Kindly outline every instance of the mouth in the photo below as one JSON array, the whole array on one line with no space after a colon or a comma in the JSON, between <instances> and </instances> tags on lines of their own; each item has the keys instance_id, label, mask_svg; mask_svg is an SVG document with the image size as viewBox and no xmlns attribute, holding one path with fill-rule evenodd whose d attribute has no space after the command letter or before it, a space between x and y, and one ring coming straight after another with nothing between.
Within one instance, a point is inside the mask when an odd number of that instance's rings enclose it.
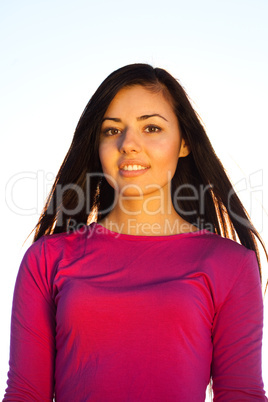
<instances>
[{"instance_id":1,"label":"mouth","mask_svg":"<svg viewBox=\"0 0 268 402\"><path fill-rule=\"evenodd\" d=\"M129 162L131 161L124 161L126 162L122 162L119 166L119 170L120 174L121 175L125 177L133 177L141 175L145 173L150 167L150 166L142 164L140 163L142 162L135 161Z\"/></svg>"},{"instance_id":2,"label":"mouth","mask_svg":"<svg viewBox=\"0 0 268 402\"><path fill-rule=\"evenodd\" d=\"M135 171L148 169L148 167L140 165L126 165L122 167L121 170L126 171Z\"/></svg>"}]
</instances>

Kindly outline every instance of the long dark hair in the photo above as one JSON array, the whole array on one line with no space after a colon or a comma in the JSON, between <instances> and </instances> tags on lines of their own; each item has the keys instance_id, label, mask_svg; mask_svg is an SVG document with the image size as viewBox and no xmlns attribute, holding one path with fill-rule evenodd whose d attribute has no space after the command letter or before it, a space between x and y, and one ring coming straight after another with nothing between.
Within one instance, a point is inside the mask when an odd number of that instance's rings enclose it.
<instances>
[{"instance_id":1,"label":"long dark hair","mask_svg":"<svg viewBox=\"0 0 268 402\"><path fill-rule=\"evenodd\" d=\"M104 115L110 103L120 89L136 85L141 85L152 91L160 91L170 99L179 122L183 137L191 149L191 153L186 157L179 159L176 171L172 181L171 189L174 206L180 216L189 222L200 227L205 227L222 236L237 240L246 247L255 251L260 267L260 261L256 238L259 240L266 252L263 242L234 190L230 181L208 138L197 114L194 110L184 90L177 80L166 71L146 64L131 64L116 70L105 79L91 98L81 116L74 134L73 141L57 175L43 211L35 229L34 242L44 235L63 232L76 229L82 225L87 225L90 219L100 220L106 216L114 200L114 191L103 176L98 151L101 126Z\"/></svg>"}]
</instances>

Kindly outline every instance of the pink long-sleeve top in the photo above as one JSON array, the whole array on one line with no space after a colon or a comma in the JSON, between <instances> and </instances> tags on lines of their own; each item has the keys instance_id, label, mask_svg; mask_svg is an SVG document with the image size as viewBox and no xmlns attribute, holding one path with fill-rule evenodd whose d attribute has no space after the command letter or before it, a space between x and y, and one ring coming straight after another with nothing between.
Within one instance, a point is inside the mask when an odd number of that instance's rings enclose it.
<instances>
[{"instance_id":1,"label":"pink long-sleeve top","mask_svg":"<svg viewBox=\"0 0 268 402\"><path fill-rule=\"evenodd\" d=\"M12 318L10 364L8 383L4 401L46 401L69 402L195 402L204 401L206 388L212 375L214 401L265 401L261 370L261 350L263 305L259 274L255 253L236 243L204 230L195 232L168 236L137 236L114 233L94 223L82 232L44 236L32 245L25 254L17 278L14 295Z\"/></svg>"}]
</instances>

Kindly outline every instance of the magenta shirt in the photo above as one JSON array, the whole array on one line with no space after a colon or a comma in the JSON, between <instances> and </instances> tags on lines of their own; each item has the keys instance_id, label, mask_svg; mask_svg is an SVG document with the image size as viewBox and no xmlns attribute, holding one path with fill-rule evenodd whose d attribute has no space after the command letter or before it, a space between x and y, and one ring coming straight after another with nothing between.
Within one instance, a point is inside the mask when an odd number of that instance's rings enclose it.
<instances>
[{"instance_id":1,"label":"magenta shirt","mask_svg":"<svg viewBox=\"0 0 268 402\"><path fill-rule=\"evenodd\" d=\"M14 295L12 318L10 366L8 384L4 401L52 401L54 393L57 402L159 402L204 402L206 389L212 375L214 401L265 401L261 370L261 352L263 305L259 274L255 253L232 241L206 231L166 236L145 236L119 235L94 223L82 232L44 236L30 247L24 257L18 274Z\"/></svg>"}]
</instances>

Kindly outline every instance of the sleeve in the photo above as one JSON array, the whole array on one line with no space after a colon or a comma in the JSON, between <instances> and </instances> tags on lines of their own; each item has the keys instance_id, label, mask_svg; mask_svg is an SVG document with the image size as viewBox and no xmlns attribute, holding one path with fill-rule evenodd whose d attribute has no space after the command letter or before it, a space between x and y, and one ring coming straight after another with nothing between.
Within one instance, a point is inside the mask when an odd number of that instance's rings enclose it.
<instances>
[{"instance_id":1,"label":"sleeve","mask_svg":"<svg viewBox=\"0 0 268 402\"><path fill-rule=\"evenodd\" d=\"M8 386L3 401L53 401L54 385L55 335L55 308L49 282L49 273L47 269L45 257L44 239L42 238L29 248L24 257L20 266L15 286L13 300L11 324L10 358L7 384Z\"/></svg>"},{"instance_id":2,"label":"sleeve","mask_svg":"<svg viewBox=\"0 0 268 402\"><path fill-rule=\"evenodd\" d=\"M213 348L212 371L212 383L213 387L214 401L220 402L225 401L267 401L263 387L261 362L262 340L263 318L263 303L261 286L258 266L256 257L254 251L249 251L246 255L238 276L232 286L224 301L219 307L214 319L212 334Z\"/></svg>"}]
</instances>

